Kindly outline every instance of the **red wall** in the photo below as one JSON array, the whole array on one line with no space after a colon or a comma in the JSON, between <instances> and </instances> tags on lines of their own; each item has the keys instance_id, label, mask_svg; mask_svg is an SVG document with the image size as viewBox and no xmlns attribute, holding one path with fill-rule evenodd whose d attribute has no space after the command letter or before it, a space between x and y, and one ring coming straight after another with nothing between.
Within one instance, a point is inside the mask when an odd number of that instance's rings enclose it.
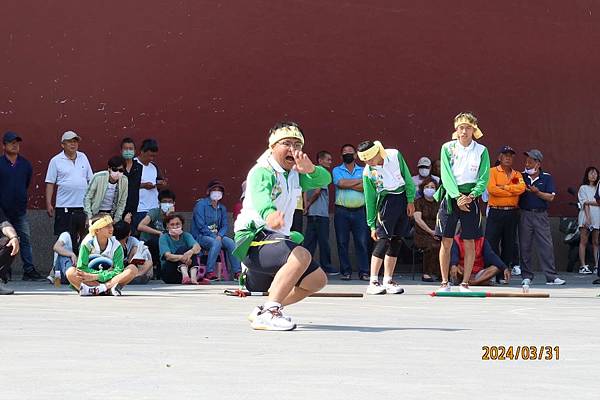
<instances>
[{"instance_id":1,"label":"red wall","mask_svg":"<svg viewBox=\"0 0 600 400\"><path fill-rule=\"evenodd\" d=\"M81 149L87 153L95 170L104 169L107 158L117 153L120 137L157 137L161 147L159 162L177 195L179 209L190 209L210 178L219 177L228 185L230 206L246 171L266 145L266 130L281 118L297 120L305 130L311 155L322 148L337 153L340 144L378 137L389 147L400 147L412 165L422 154L436 155L442 142L450 138L452 116L463 109L476 111L493 157L499 145L507 143L522 151L535 146L544 152L546 169L554 174L560 192L553 212L568 212L566 186L579 184L585 166L596 163L596 134L600 125L600 51L600 2L587 0L557 1L405 1L395 0L305 1L127 1L3 1L0 89L0 129L16 131L24 136L23 154L33 161L36 176L31 196L31 207L43 207L43 180L49 158L59 151L60 133L71 128L83 137Z\"/></svg>"}]
</instances>

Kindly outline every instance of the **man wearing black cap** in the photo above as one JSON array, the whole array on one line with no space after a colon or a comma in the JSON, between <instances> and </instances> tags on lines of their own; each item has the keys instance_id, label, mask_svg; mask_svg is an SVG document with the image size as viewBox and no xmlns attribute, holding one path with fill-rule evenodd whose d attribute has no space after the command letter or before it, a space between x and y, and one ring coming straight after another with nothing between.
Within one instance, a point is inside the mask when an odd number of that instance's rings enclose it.
<instances>
[{"instance_id":1,"label":"man wearing black cap","mask_svg":"<svg viewBox=\"0 0 600 400\"><path fill-rule=\"evenodd\" d=\"M555 186L551 175L541 170L541 164L543 156L540 150L533 149L524 153L527 157L525 173L523 175L527 190L521 195L519 202L521 213L519 224L519 234L521 258L521 274L523 279L522 284L529 287L533 279L532 264L532 257L534 240L538 255L539 263L545 275L547 285L562 285L566 282L558 277L555 266L553 246L549 221L547 210L550 202L554 201L555 193Z\"/></svg>"},{"instance_id":2,"label":"man wearing black cap","mask_svg":"<svg viewBox=\"0 0 600 400\"><path fill-rule=\"evenodd\" d=\"M7 220L15 230L20 239L21 258L23 263L23 280L42 281L45 280L34 267L30 237L30 226L27 217L28 188L30 184L32 175L32 167L30 162L19 154L22 139L17 133L8 131L3 135L3 147L4 153L0 161L0 206Z\"/></svg>"},{"instance_id":3,"label":"man wearing black cap","mask_svg":"<svg viewBox=\"0 0 600 400\"><path fill-rule=\"evenodd\" d=\"M507 267L513 261L513 250L515 246L517 229L519 218L518 207L519 197L525 190L525 183L521 174L512 168L515 152L512 147L505 145L500 149L498 159L499 165L490 169L490 177L487 188L489 193L488 212L485 235L495 253L499 255ZM503 283L507 283L503 276L496 276Z\"/></svg>"},{"instance_id":4,"label":"man wearing black cap","mask_svg":"<svg viewBox=\"0 0 600 400\"><path fill-rule=\"evenodd\" d=\"M230 238L226 236L228 229L228 219L226 207L221 203L225 189L223 183L217 179L213 179L208 183L206 192L207 197L200 199L196 204L193 211L193 219L191 233L203 249L208 249L207 270L206 278L212 280L217 280L217 275L215 269L217 259L222 250L225 251L227 260L230 264L234 280L238 280L241 270L241 264L239 259L233 256L233 251L235 247L235 242Z\"/></svg>"}]
</instances>

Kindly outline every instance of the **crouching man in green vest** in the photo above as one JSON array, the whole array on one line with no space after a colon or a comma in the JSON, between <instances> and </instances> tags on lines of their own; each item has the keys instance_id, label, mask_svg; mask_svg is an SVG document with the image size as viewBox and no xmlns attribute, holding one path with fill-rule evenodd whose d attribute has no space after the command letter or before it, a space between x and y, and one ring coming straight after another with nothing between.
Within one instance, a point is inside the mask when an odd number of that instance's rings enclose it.
<instances>
[{"instance_id":1,"label":"crouching man in green vest","mask_svg":"<svg viewBox=\"0 0 600 400\"><path fill-rule=\"evenodd\" d=\"M323 288L327 283L326 275L307 250L300 245L303 238L299 232L290 232L297 200L303 191L319 188L331 184L331 176L324 168L314 165L307 155L302 152L304 137L298 125L292 122L280 122L269 131L269 147L249 172L247 178L247 188L240 215L236 219L234 228L236 245L234 253L247 268L245 287L251 291L269 291L268 300L261 306L256 307L248 317L253 329L266 330L293 330L296 326L289 317L283 315L282 308L299 301Z\"/></svg>"}]
</instances>

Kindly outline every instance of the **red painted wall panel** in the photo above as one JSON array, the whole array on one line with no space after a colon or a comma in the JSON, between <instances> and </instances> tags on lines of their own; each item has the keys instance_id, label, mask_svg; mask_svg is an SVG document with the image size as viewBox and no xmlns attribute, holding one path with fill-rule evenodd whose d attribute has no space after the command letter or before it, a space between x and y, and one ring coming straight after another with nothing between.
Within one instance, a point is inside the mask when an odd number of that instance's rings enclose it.
<instances>
[{"instance_id":1,"label":"red painted wall panel","mask_svg":"<svg viewBox=\"0 0 600 400\"><path fill-rule=\"evenodd\" d=\"M122 136L158 138L161 148L159 163L177 194L179 209L190 209L210 178L218 177L228 184L230 206L246 171L266 145L266 131L277 119L297 120L306 132L309 154L325 148L337 153L340 144L378 137L388 146L401 148L412 166L422 154L435 156L451 131L452 116L464 109L476 111L492 154L505 142L520 150L537 147L545 153L545 166L555 176L560 193L553 213L568 212L566 186L578 186L584 167L597 161L596 135L599 124L600 6L597 1L520 1L484 2L472 0L415 2L376 0L323 1L103 1L5 1L1 43L2 69L0 76L0 127L20 132L24 138L23 152L34 164L36 178L31 193L31 207L43 207L43 181L48 160L59 151L58 141L63 130L74 129L84 138L81 149L87 153L95 170L104 169L107 158L116 153Z\"/></svg>"}]
</instances>

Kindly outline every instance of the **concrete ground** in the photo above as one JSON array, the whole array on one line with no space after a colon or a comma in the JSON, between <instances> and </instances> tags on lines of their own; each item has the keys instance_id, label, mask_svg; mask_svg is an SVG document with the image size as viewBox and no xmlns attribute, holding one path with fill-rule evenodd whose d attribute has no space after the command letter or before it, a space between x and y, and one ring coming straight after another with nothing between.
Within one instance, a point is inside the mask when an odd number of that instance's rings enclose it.
<instances>
[{"instance_id":1,"label":"concrete ground","mask_svg":"<svg viewBox=\"0 0 600 400\"><path fill-rule=\"evenodd\" d=\"M81 298L63 286L60 290L44 283L10 282L17 294L0 298L0 399L66 399L79 398L138 399L298 399L319 398L340 399L397 398L420 399L428 398L559 399L598 399L599 388L600 320L600 287L589 284L594 277L568 276L569 285L562 287L532 286L531 292L549 292L550 299L490 298L433 298L425 295L437 286L403 279L406 294L347 298L313 298L285 310L299 325L295 332L251 331L245 315L263 298L232 298L220 294L231 283L199 287L156 284L127 287L123 297ZM543 346L560 346L559 360L482 361L483 346ZM344 283L334 278L326 291L364 292L364 283L355 281ZM521 292L517 278L509 287L494 287L488 290Z\"/></svg>"}]
</instances>

